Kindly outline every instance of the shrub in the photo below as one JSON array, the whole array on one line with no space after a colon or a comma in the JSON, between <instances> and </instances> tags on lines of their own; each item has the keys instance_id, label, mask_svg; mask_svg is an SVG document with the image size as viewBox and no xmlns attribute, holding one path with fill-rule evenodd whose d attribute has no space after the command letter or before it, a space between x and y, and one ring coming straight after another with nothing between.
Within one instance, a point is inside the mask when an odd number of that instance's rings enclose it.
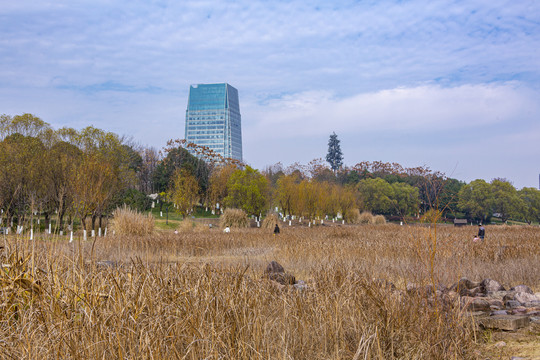
<instances>
[{"instance_id":1,"label":"shrub","mask_svg":"<svg viewBox=\"0 0 540 360\"><path fill-rule=\"evenodd\" d=\"M359 223L364 224L373 224L374 220L374 218L371 212L363 211L359 216Z\"/></svg>"},{"instance_id":2,"label":"shrub","mask_svg":"<svg viewBox=\"0 0 540 360\"><path fill-rule=\"evenodd\" d=\"M359 224L360 222L361 215L358 209L352 209L344 213L344 219L347 223L354 224Z\"/></svg>"},{"instance_id":3,"label":"shrub","mask_svg":"<svg viewBox=\"0 0 540 360\"><path fill-rule=\"evenodd\" d=\"M130 208L125 205L116 209L113 213L113 218L111 221L111 228L119 235L147 235L153 232L155 224L153 216L150 213L146 215Z\"/></svg>"},{"instance_id":4,"label":"shrub","mask_svg":"<svg viewBox=\"0 0 540 360\"><path fill-rule=\"evenodd\" d=\"M249 221L247 215L243 210L239 209L226 209L220 218L220 225L223 229L227 226L232 227L236 227L240 228L244 227L248 227Z\"/></svg>"},{"instance_id":5,"label":"shrub","mask_svg":"<svg viewBox=\"0 0 540 360\"><path fill-rule=\"evenodd\" d=\"M382 215L376 215L373 219L373 223L376 224L386 224L386 220L384 216Z\"/></svg>"},{"instance_id":6,"label":"shrub","mask_svg":"<svg viewBox=\"0 0 540 360\"><path fill-rule=\"evenodd\" d=\"M439 222L442 216L442 212L436 209L430 209L421 217L422 222L429 223L433 224Z\"/></svg>"},{"instance_id":7,"label":"shrub","mask_svg":"<svg viewBox=\"0 0 540 360\"><path fill-rule=\"evenodd\" d=\"M277 214L273 213L269 213L264 219L261 225L262 228L270 229L275 227L275 224L278 224L279 219Z\"/></svg>"}]
</instances>

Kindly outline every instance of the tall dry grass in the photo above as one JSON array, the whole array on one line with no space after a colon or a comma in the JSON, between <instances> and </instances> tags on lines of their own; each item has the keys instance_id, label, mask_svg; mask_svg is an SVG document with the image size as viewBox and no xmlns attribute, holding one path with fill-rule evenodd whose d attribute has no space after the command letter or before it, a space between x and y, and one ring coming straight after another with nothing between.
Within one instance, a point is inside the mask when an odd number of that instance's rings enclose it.
<instances>
[{"instance_id":1,"label":"tall dry grass","mask_svg":"<svg viewBox=\"0 0 540 360\"><path fill-rule=\"evenodd\" d=\"M359 210L357 209L353 209L344 213L344 220L349 224L359 224L361 219Z\"/></svg>"},{"instance_id":2,"label":"tall dry grass","mask_svg":"<svg viewBox=\"0 0 540 360\"><path fill-rule=\"evenodd\" d=\"M373 224L382 225L382 224L386 224L386 220L384 216L382 215L377 215L373 217Z\"/></svg>"},{"instance_id":3,"label":"tall dry grass","mask_svg":"<svg viewBox=\"0 0 540 360\"><path fill-rule=\"evenodd\" d=\"M360 214L359 213L358 223L363 224L373 224L374 222L374 217L372 213L367 211L365 211Z\"/></svg>"},{"instance_id":4,"label":"tall dry grass","mask_svg":"<svg viewBox=\"0 0 540 360\"><path fill-rule=\"evenodd\" d=\"M94 358L275 359L478 359L483 345L475 341L475 330L469 317L452 304L430 304L426 298L407 295L404 290L407 282L430 283L428 227L364 225L289 229L277 238L260 229L241 229L233 234L223 234L218 228L202 233L160 233L149 236L119 236L112 241L98 237L95 242L69 242L61 238L34 241L14 236L3 237L0 307L0 352L5 358L81 359ZM539 292L540 230L532 227L487 227L486 241L480 244L470 241L475 228L458 228L440 226L438 230L439 242L434 270L436 282L449 285L464 275L475 281L488 277L507 285L527 284ZM303 292L290 287L283 288L261 278L269 260L277 260L291 273L308 284ZM380 285L390 280L398 289Z\"/></svg>"},{"instance_id":5,"label":"tall dry grass","mask_svg":"<svg viewBox=\"0 0 540 360\"><path fill-rule=\"evenodd\" d=\"M154 217L150 214L144 214L136 210L134 210L124 205L124 206L116 209L113 213L113 217L111 221L111 229L119 235L135 235L142 236L152 234L155 226Z\"/></svg>"},{"instance_id":6,"label":"tall dry grass","mask_svg":"<svg viewBox=\"0 0 540 360\"><path fill-rule=\"evenodd\" d=\"M240 209L235 209L229 208L224 211L220 218L220 225L223 229L225 227L244 228L249 226L249 220L246 213Z\"/></svg>"},{"instance_id":7,"label":"tall dry grass","mask_svg":"<svg viewBox=\"0 0 540 360\"><path fill-rule=\"evenodd\" d=\"M275 213L270 213L266 215L266 216L263 220L261 227L265 229L272 229L276 226L275 225L279 223L279 218L277 214Z\"/></svg>"}]
</instances>

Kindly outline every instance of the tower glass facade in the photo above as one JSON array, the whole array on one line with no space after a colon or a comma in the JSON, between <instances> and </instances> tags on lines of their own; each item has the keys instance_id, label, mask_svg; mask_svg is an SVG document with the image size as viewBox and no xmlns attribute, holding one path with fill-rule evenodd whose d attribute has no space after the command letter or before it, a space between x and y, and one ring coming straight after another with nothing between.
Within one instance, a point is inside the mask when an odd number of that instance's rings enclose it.
<instances>
[{"instance_id":1,"label":"tower glass facade","mask_svg":"<svg viewBox=\"0 0 540 360\"><path fill-rule=\"evenodd\" d=\"M224 157L236 159L242 161L241 115L240 114L238 94L237 89L226 83L219 84L205 84L191 85L189 95L186 113L185 134L185 139L190 142L200 146L205 146Z\"/></svg>"}]
</instances>

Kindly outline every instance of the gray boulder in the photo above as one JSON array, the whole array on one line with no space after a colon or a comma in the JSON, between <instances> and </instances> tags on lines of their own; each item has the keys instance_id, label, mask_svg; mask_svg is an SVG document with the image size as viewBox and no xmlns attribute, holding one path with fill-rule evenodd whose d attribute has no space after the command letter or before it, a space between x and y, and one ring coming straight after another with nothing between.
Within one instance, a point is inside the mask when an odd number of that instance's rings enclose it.
<instances>
[{"instance_id":1,"label":"gray boulder","mask_svg":"<svg viewBox=\"0 0 540 360\"><path fill-rule=\"evenodd\" d=\"M534 294L534 292L526 285L518 285L516 286L511 288L510 291L514 291L517 293L518 293L522 292L530 294Z\"/></svg>"},{"instance_id":2,"label":"gray boulder","mask_svg":"<svg viewBox=\"0 0 540 360\"><path fill-rule=\"evenodd\" d=\"M518 307L522 305L518 301L512 300L507 300L509 301L505 301L505 307L509 309L513 309Z\"/></svg>"},{"instance_id":3,"label":"gray boulder","mask_svg":"<svg viewBox=\"0 0 540 360\"><path fill-rule=\"evenodd\" d=\"M480 284L480 285L484 290L484 292L491 292L504 291L505 289L500 283L494 280L490 279L484 279Z\"/></svg>"},{"instance_id":4,"label":"gray boulder","mask_svg":"<svg viewBox=\"0 0 540 360\"><path fill-rule=\"evenodd\" d=\"M268 265L265 270L265 277L282 285L292 285L296 283L296 280L294 276L285 272L284 268L280 264L275 261L271 261Z\"/></svg>"},{"instance_id":5,"label":"gray boulder","mask_svg":"<svg viewBox=\"0 0 540 360\"><path fill-rule=\"evenodd\" d=\"M462 277L461 279L450 288L450 290L457 291L459 291L456 289L472 289L477 287L481 284L480 283L471 281L465 277Z\"/></svg>"},{"instance_id":6,"label":"gray boulder","mask_svg":"<svg viewBox=\"0 0 540 360\"><path fill-rule=\"evenodd\" d=\"M475 311L490 312L491 310L489 302L487 300L480 298L474 298L465 296L461 298L462 306L463 306L465 310L471 311Z\"/></svg>"},{"instance_id":7,"label":"gray boulder","mask_svg":"<svg viewBox=\"0 0 540 360\"><path fill-rule=\"evenodd\" d=\"M516 292L514 296L514 300L518 301L522 304L540 301L540 299L533 294L525 292Z\"/></svg>"},{"instance_id":8,"label":"gray boulder","mask_svg":"<svg viewBox=\"0 0 540 360\"><path fill-rule=\"evenodd\" d=\"M271 261L267 266L265 270L266 275L267 274L274 273L283 273L285 272L284 268L280 264L275 261Z\"/></svg>"},{"instance_id":9,"label":"gray boulder","mask_svg":"<svg viewBox=\"0 0 540 360\"><path fill-rule=\"evenodd\" d=\"M505 302L514 300L522 304L538 301L540 301L540 298L533 294L525 292L509 292L504 296L503 301L506 301Z\"/></svg>"}]
</instances>

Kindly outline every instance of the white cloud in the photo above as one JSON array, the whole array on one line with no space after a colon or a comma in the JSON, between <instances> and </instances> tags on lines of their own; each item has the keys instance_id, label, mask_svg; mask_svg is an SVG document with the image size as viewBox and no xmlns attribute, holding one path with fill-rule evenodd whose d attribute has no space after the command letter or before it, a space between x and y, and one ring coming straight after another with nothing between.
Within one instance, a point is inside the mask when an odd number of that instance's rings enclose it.
<instances>
[{"instance_id":1,"label":"white cloud","mask_svg":"<svg viewBox=\"0 0 540 360\"><path fill-rule=\"evenodd\" d=\"M286 127L289 131L273 133L276 138L310 136L326 134L332 131L341 132L366 132L395 131L424 132L477 128L515 121L532 120L540 115L540 105L537 101L539 94L516 83L464 85L455 87L443 87L436 85L428 85L411 88L397 88L355 95L350 97L339 99L324 91L313 91L287 96L271 101L266 107L247 108L247 118L257 119L257 124L250 131L254 133L272 134L271 129L275 127Z\"/></svg>"}]
</instances>

